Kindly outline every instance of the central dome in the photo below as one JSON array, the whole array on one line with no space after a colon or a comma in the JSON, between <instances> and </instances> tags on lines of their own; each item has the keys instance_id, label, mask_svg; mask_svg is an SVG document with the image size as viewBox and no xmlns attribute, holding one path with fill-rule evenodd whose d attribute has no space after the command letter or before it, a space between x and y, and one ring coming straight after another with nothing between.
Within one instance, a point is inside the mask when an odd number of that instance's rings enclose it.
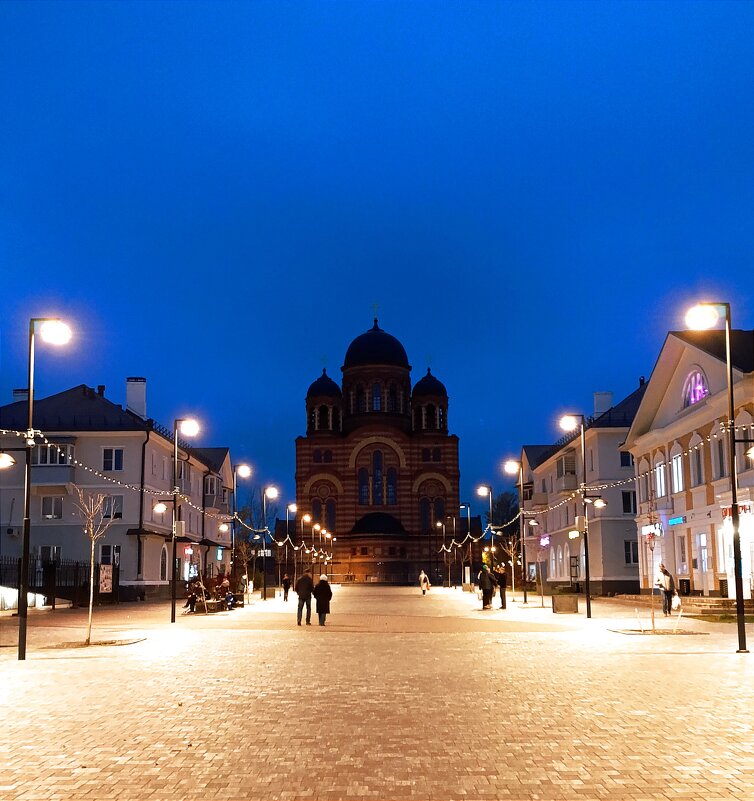
<instances>
[{"instance_id":1,"label":"central dome","mask_svg":"<svg viewBox=\"0 0 754 801\"><path fill-rule=\"evenodd\" d=\"M379 328L377 318L375 318L373 328L355 338L347 349L343 366L343 370L353 367L368 365L386 365L397 366L410 369L406 352L403 346L396 338Z\"/></svg>"}]
</instances>

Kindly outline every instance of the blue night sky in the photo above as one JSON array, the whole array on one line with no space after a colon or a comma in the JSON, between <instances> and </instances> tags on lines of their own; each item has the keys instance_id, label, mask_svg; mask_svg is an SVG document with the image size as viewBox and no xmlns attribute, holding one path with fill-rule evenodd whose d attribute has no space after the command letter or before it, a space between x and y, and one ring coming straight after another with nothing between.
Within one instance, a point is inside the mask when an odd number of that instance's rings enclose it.
<instances>
[{"instance_id":1,"label":"blue night sky","mask_svg":"<svg viewBox=\"0 0 754 801\"><path fill-rule=\"evenodd\" d=\"M36 380L40 396L82 383L106 385L109 398L124 404L126 375L148 378L148 415L170 426L174 417L193 412L204 421L202 445L226 445L256 466L258 482L279 482L284 500L293 499L294 438L305 431L304 393L325 365L337 381L348 342L372 325L374 303L382 327L403 341L417 381L429 365L449 389L449 426L460 438L463 497L481 480L505 489L499 461L526 443L548 443L559 437L554 420L564 408L591 413L594 390L612 390L618 401L649 376L667 330L680 328L688 301L701 297L732 301L735 328L754 328L751 263L754 240L754 3L706 3L276 2L2 2L0 9L0 266L3 304L0 325L0 396L7 403L13 387L25 386L28 317L61 314L76 326L76 342L64 353L38 348Z\"/></svg>"}]
</instances>

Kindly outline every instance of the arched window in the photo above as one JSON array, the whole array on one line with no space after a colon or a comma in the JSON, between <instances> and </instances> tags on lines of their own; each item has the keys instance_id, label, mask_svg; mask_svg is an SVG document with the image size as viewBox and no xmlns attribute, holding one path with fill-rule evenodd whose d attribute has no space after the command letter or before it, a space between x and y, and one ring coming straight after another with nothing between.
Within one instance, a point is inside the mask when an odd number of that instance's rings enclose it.
<instances>
[{"instance_id":1,"label":"arched window","mask_svg":"<svg viewBox=\"0 0 754 801\"><path fill-rule=\"evenodd\" d=\"M570 579L570 548L567 542L564 547L563 551L564 571L565 569L564 577Z\"/></svg>"},{"instance_id":2,"label":"arched window","mask_svg":"<svg viewBox=\"0 0 754 801\"><path fill-rule=\"evenodd\" d=\"M549 574L548 578L553 579L556 574L556 554L554 546L550 546L549 561Z\"/></svg>"},{"instance_id":3,"label":"arched window","mask_svg":"<svg viewBox=\"0 0 754 801\"><path fill-rule=\"evenodd\" d=\"M445 411L443 407L439 405L438 410L438 419L439 423L438 426L440 430L445 430L446 426L445 415Z\"/></svg>"},{"instance_id":4,"label":"arched window","mask_svg":"<svg viewBox=\"0 0 754 801\"><path fill-rule=\"evenodd\" d=\"M426 408L426 428L433 430L436 428L436 407L432 404L428 404Z\"/></svg>"},{"instance_id":5,"label":"arched window","mask_svg":"<svg viewBox=\"0 0 754 801\"><path fill-rule=\"evenodd\" d=\"M325 525L329 533L334 533L336 528L336 506L335 499L331 498L326 501L325 508Z\"/></svg>"},{"instance_id":6,"label":"arched window","mask_svg":"<svg viewBox=\"0 0 754 801\"><path fill-rule=\"evenodd\" d=\"M374 383L372 387L372 411L382 411L382 402L381 385L378 383Z\"/></svg>"},{"instance_id":7,"label":"arched window","mask_svg":"<svg viewBox=\"0 0 754 801\"><path fill-rule=\"evenodd\" d=\"M563 577L565 573L563 563L563 551L561 546L558 546L557 551L557 573L559 577Z\"/></svg>"},{"instance_id":8,"label":"arched window","mask_svg":"<svg viewBox=\"0 0 754 801\"><path fill-rule=\"evenodd\" d=\"M323 462L326 463L332 463L332 451L328 449L323 451Z\"/></svg>"},{"instance_id":9,"label":"arched window","mask_svg":"<svg viewBox=\"0 0 754 801\"><path fill-rule=\"evenodd\" d=\"M683 407L686 408L697 403L707 397L710 393L705 375L699 368L696 368L689 373L684 383L683 390Z\"/></svg>"},{"instance_id":10,"label":"arched window","mask_svg":"<svg viewBox=\"0 0 754 801\"><path fill-rule=\"evenodd\" d=\"M387 470L387 505L395 505L397 502L397 472L394 467Z\"/></svg>"},{"instance_id":11,"label":"arched window","mask_svg":"<svg viewBox=\"0 0 754 801\"><path fill-rule=\"evenodd\" d=\"M313 406L310 411L309 420L309 425L311 430L316 430L316 410Z\"/></svg>"},{"instance_id":12,"label":"arched window","mask_svg":"<svg viewBox=\"0 0 754 801\"><path fill-rule=\"evenodd\" d=\"M375 451L373 455L372 464L372 483L373 481L372 494L373 504L378 505L383 505L383 459L381 451Z\"/></svg>"},{"instance_id":13,"label":"arched window","mask_svg":"<svg viewBox=\"0 0 754 801\"><path fill-rule=\"evenodd\" d=\"M356 409L358 413L362 413L366 412L366 394L364 389L362 386L358 386L356 392Z\"/></svg>"},{"instance_id":14,"label":"arched window","mask_svg":"<svg viewBox=\"0 0 754 801\"><path fill-rule=\"evenodd\" d=\"M434 522L443 521L445 516L444 513L444 501L441 497L434 500Z\"/></svg>"},{"instance_id":15,"label":"arched window","mask_svg":"<svg viewBox=\"0 0 754 801\"><path fill-rule=\"evenodd\" d=\"M398 392L397 388L395 384L391 384L388 391L387 406L387 412L396 412L398 407Z\"/></svg>"},{"instance_id":16,"label":"arched window","mask_svg":"<svg viewBox=\"0 0 754 801\"><path fill-rule=\"evenodd\" d=\"M168 559L167 548L165 545L162 549L160 559L160 581L167 581L167 567Z\"/></svg>"},{"instance_id":17,"label":"arched window","mask_svg":"<svg viewBox=\"0 0 754 801\"><path fill-rule=\"evenodd\" d=\"M369 478L367 468L361 468L358 472L359 502L360 505L369 505Z\"/></svg>"},{"instance_id":18,"label":"arched window","mask_svg":"<svg viewBox=\"0 0 754 801\"><path fill-rule=\"evenodd\" d=\"M312 499L311 506L312 522L318 523L322 523L322 501L318 498Z\"/></svg>"},{"instance_id":19,"label":"arched window","mask_svg":"<svg viewBox=\"0 0 754 801\"><path fill-rule=\"evenodd\" d=\"M431 531L431 501L427 498L422 498L420 501L420 521L421 531L425 533Z\"/></svg>"},{"instance_id":20,"label":"arched window","mask_svg":"<svg viewBox=\"0 0 754 801\"><path fill-rule=\"evenodd\" d=\"M690 468L691 486L699 486L704 483L703 456L703 441L697 432L691 438L689 444L689 456Z\"/></svg>"},{"instance_id":21,"label":"arched window","mask_svg":"<svg viewBox=\"0 0 754 801\"><path fill-rule=\"evenodd\" d=\"M414 408L414 430L422 430L422 411L421 407Z\"/></svg>"},{"instance_id":22,"label":"arched window","mask_svg":"<svg viewBox=\"0 0 754 801\"><path fill-rule=\"evenodd\" d=\"M316 463L321 463L322 461L322 453L320 449L315 449L313 453L313 462Z\"/></svg>"},{"instance_id":23,"label":"arched window","mask_svg":"<svg viewBox=\"0 0 754 801\"><path fill-rule=\"evenodd\" d=\"M322 405L319 407L319 411L318 430L330 430L329 413L329 409L326 405Z\"/></svg>"}]
</instances>

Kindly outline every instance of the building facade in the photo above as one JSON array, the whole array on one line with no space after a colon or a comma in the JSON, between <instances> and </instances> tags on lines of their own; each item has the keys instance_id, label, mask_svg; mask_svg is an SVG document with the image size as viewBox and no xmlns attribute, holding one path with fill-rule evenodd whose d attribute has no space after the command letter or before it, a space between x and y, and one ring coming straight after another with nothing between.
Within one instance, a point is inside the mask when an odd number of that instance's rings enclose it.
<instances>
[{"instance_id":1,"label":"building facade","mask_svg":"<svg viewBox=\"0 0 754 801\"><path fill-rule=\"evenodd\" d=\"M730 518L731 494L727 442L728 394L724 331L688 331L668 333L625 445L634 456L638 491L637 523L642 591L649 592L656 582L660 561L675 575L681 594L735 597L732 530ZM740 520L744 598L752 598L752 562L754 558L754 460L745 453L754 445L754 331L733 331L731 340L736 438L742 440L736 446L735 460Z\"/></svg>"},{"instance_id":2,"label":"building facade","mask_svg":"<svg viewBox=\"0 0 754 801\"><path fill-rule=\"evenodd\" d=\"M296 531L317 545L316 523L327 531L334 558L332 572L342 581L397 583L413 582L422 568L436 581L442 581L444 570L441 550L443 523L459 512L458 438L448 431L448 396L444 386L429 370L413 387L411 370L404 346L394 337L382 330L375 319L373 327L353 340L346 351L340 386L324 372L309 388L306 397L307 434L296 439L296 493L298 521ZM312 518L302 526L303 514Z\"/></svg>"},{"instance_id":3,"label":"building facade","mask_svg":"<svg viewBox=\"0 0 754 801\"><path fill-rule=\"evenodd\" d=\"M623 444L646 388L642 378L639 388L619 403L612 406L612 393L595 393L595 414L585 421L585 435L587 515L584 522L579 488L583 477L580 432L566 436L552 446L524 446L521 459L525 484L524 503L528 529L526 543L528 580L542 579L549 591L565 586L584 592L585 564L584 530L588 531L589 543L590 590L594 596L636 592L640 586L635 517L636 505L633 458Z\"/></svg>"},{"instance_id":4,"label":"building facade","mask_svg":"<svg viewBox=\"0 0 754 801\"><path fill-rule=\"evenodd\" d=\"M130 589L130 596L168 596L171 576L172 538L173 432L146 418L146 383L144 378L127 379L125 409L105 398L104 385L95 389L82 385L34 402L34 428L42 432L47 441L34 447L32 463L30 544L32 562L71 560L89 562L90 544L75 509L76 487L105 497L106 516L114 518L106 534L96 545L96 562L119 566L120 587ZM179 579L227 571L230 563L230 530L223 520L230 510L232 471L228 448L195 448L179 442L178 483L180 490L177 560ZM23 516L24 453L15 452L16 464L0 472L0 557L20 557ZM26 430L28 401L23 399L0 408L0 429ZM0 436L0 450L21 447L24 441L13 435ZM158 513L153 508L161 498L168 501L166 512Z\"/></svg>"}]
</instances>

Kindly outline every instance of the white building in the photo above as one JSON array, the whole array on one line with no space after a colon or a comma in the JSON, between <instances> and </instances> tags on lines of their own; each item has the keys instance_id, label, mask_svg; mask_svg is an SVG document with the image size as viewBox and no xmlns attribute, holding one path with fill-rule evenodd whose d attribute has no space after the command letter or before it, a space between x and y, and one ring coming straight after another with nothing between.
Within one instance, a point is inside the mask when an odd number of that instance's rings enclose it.
<instances>
[{"instance_id":1,"label":"white building","mask_svg":"<svg viewBox=\"0 0 754 801\"><path fill-rule=\"evenodd\" d=\"M638 588L638 561L636 525L634 518L636 507L633 459L623 444L646 387L642 380L638 389L613 407L611 393L595 393L594 415L585 421L586 484L589 501L599 497L607 504L601 508L587 504L587 526L589 543L590 591L593 596L635 592ZM579 493L582 471L580 432L576 431L551 446L524 446L521 460L525 485L524 504L527 520L536 520L536 528L529 526L526 543L527 573L529 580L534 580L538 568L548 589L569 585L584 593L585 561L581 497Z\"/></svg>"},{"instance_id":2,"label":"white building","mask_svg":"<svg viewBox=\"0 0 754 801\"><path fill-rule=\"evenodd\" d=\"M634 456L639 493L638 524L642 591L647 591L654 585L660 561L675 575L681 593L728 597L734 597L732 530L730 521L731 481L728 471L728 445L726 429L728 416L727 374L724 331L670 332L662 348L644 396L629 433L626 445ZM736 439L753 439L752 415L754 411L754 331L732 331L731 352L734 371L734 395ZM754 557L754 461L745 454L754 442L740 442L735 449L742 552L744 598L752 598L752 561Z\"/></svg>"},{"instance_id":3,"label":"white building","mask_svg":"<svg viewBox=\"0 0 754 801\"><path fill-rule=\"evenodd\" d=\"M172 534L173 432L146 417L146 383L144 378L128 378L125 409L105 398L103 385L94 390L84 384L34 402L34 425L50 442L34 448L31 491L31 558L40 561L74 560L88 562L90 543L74 510L75 487L108 496L107 508L115 520L102 540L97 543L96 560L102 564L119 565L119 582L125 596L168 595L171 576ZM230 531L222 522L229 512L232 489L232 469L228 448L196 448L180 441L177 479L183 497L179 504L178 556L180 580L199 573L212 574L228 570L230 562ZM24 453L15 451L16 465L0 472L0 557L20 557L23 516ZM26 430L28 401L23 399L0 408L0 430ZM11 435L0 435L0 450L23 447L23 440ZM167 511L159 515L153 508L160 498L168 500Z\"/></svg>"}]
</instances>

